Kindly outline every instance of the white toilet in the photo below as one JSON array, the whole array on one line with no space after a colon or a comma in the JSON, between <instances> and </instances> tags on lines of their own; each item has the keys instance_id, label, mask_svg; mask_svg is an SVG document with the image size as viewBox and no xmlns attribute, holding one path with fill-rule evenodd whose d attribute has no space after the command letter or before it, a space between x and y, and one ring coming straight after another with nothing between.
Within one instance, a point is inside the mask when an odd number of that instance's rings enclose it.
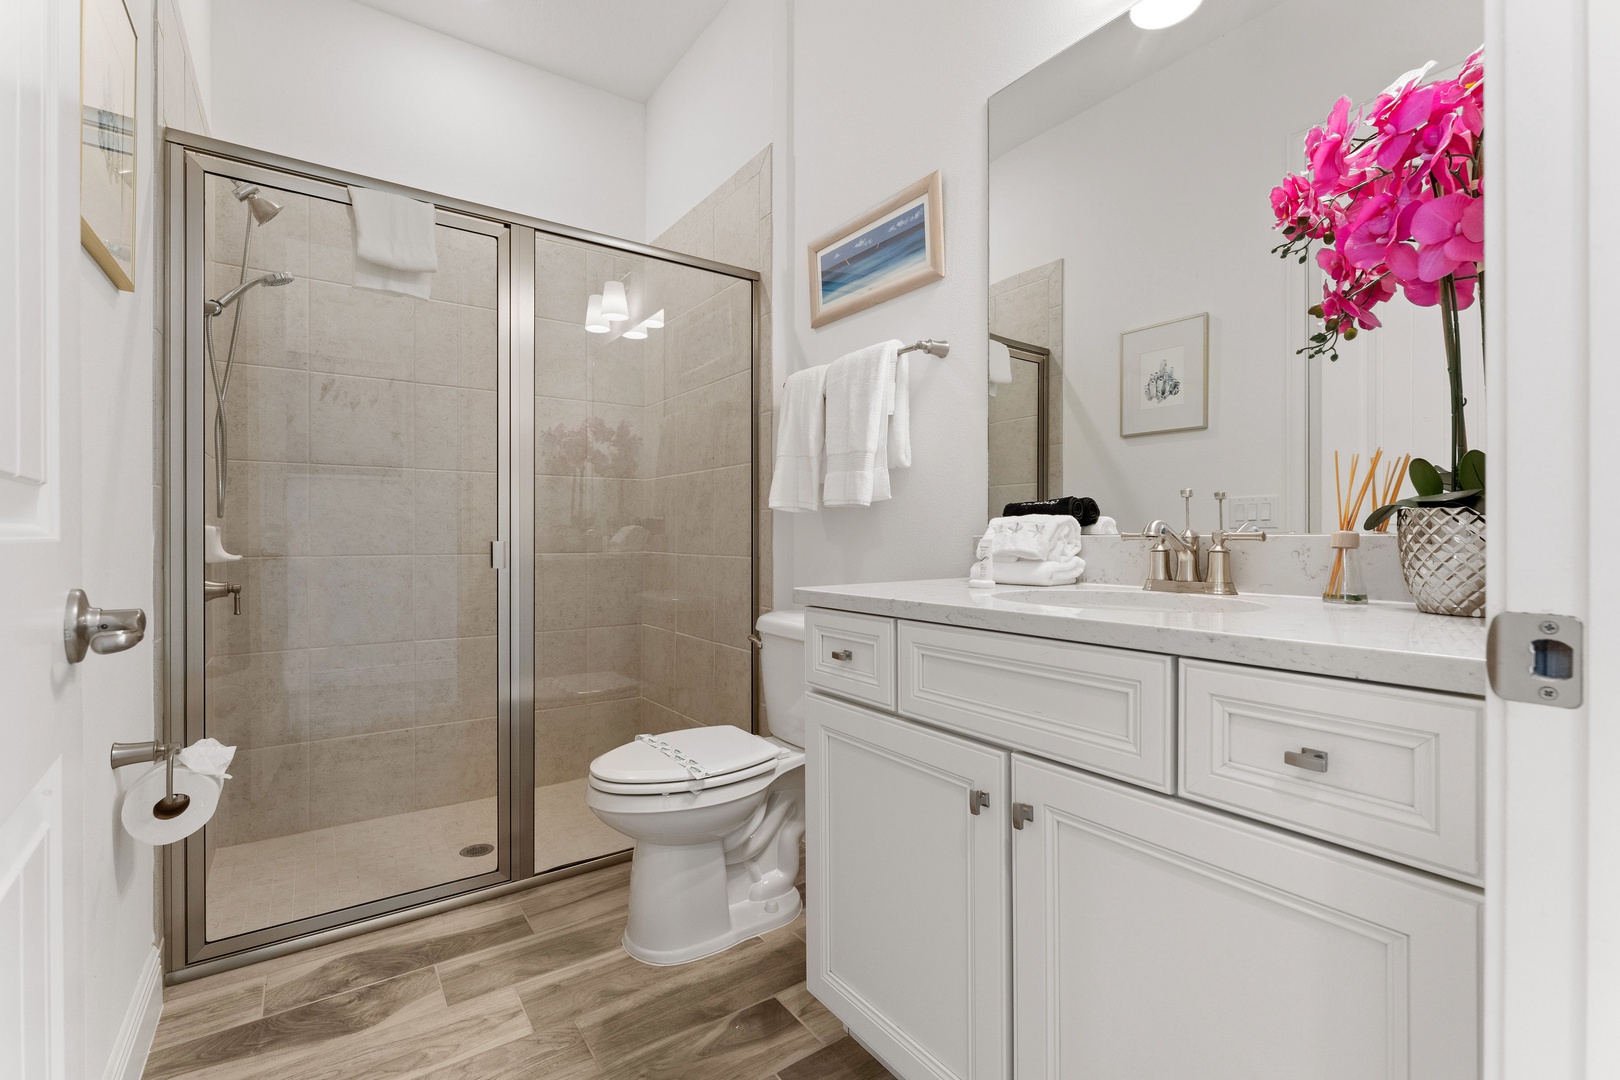
<instances>
[{"instance_id":1,"label":"white toilet","mask_svg":"<svg viewBox=\"0 0 1620 1080\"><path fill-rule=\"evenodd\" d=\"M635 840L628 921L622 944L631 956L654 965L680 964L707 956L796 919L803 905L795 885L804 825L804 613L782 610L759 618L762 676L772 738L759 737L727 724L640 737L592 761L586 802L605 823Z\"/></svg>"}]
</instances>

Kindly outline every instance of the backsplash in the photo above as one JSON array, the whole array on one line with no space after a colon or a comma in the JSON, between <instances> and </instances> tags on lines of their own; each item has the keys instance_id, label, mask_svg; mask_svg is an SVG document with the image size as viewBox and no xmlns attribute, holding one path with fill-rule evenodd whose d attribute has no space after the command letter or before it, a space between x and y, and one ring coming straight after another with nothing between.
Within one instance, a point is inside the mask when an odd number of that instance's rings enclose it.
<instances>
[{"instance_id":1,"label":"backsplash","mask_svg":"<svg viewBox=\"0 0 1620 1080\"><path fill-rule=\"evenodd\" d=\"M1329 534L1272 534L1263 542L1242 541L1231 549L1231 573L1240 594L1319 595L1325 591L1334 559ZM1084 536L1081 555L1087 563L1082 582L1141 586L1147 577L1149 542L1123 536ZM1400 570L1395 534L1362 533L1361 548L1365 583L1372 601L1412 602ZM1202 538L1207 552L1208 535Z\"/></svg>"}]
</instances>

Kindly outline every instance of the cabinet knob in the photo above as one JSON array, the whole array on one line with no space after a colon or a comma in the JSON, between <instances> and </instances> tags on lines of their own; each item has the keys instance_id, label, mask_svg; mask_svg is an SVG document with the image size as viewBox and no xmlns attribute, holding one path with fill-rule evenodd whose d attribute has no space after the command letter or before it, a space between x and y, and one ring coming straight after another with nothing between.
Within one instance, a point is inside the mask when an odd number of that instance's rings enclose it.
<instances>
[{"instance_id":1,"label":"cabinet knob","mask_svg":"<svg viewBox=\"0 0 1620 1080\"><path fill-rule=\"evenodd\" d=\"M846 649L841 650L835 650L831 652L831 658L836 661L845 662L852 660L853 656L852 650Z\"/></svg>"},{"instance_id":2,"label":"cabinet knob","mask_svg":"<svg viewBox=\"0 0 1620 1080\"><path fill-rule=\"evenodd\" d=\"M1310 748L1302 748L1298 751L1286 751L1283 756L1285 764L1313 772L1324 773L1328 771L1328 753Z\"/></svg>"},{"instance_id":3,"label":"cabinet knob","mask_svg":"<svg viewBox=\"0 0 1620 1080\"><path fill-rule=\"evenodd\" d=\"M988 792L980 789L974 789L969 791L969 803L970 813L975 816L980 815L982 809L988 807L990 803L990 797Z\"/></svg>"},{"instance_id":4,"label":"cabinet knob","mask_svg":"<svg viewBox=\"0 0 1620 1080\"><path fill-rule=\"evenodd\" d=\"M1025 822L1033 822L1033 806L1027 803L1015 802L1012 806L1012 821L1014 829L1023 830Z\"/></svg>"}]
</instances>

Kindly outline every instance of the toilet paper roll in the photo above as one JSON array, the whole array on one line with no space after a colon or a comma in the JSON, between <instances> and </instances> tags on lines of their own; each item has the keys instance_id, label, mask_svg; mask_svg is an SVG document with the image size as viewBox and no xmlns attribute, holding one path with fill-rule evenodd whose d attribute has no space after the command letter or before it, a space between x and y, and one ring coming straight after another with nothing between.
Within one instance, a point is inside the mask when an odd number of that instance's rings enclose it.
<instances>
[{"instance_id":1,"label":"toilet paper roll","mask_svg":"<svg viewBox=\"0 0 1620 1080\"><path fill-rule=\"evenodd\" d=\"M202 828L213 815L217 807L221 789L219 783L211 777L197 774L177 764L174 771L174 791L190 796L191 802L181 814L168 820L159 819L153 815L153 807L166 793L165 765L160 764L139 778L125 794L121 812L122 823L131 836L144 843L160 846L180 840Z\"/></svg>"}]
</instances>

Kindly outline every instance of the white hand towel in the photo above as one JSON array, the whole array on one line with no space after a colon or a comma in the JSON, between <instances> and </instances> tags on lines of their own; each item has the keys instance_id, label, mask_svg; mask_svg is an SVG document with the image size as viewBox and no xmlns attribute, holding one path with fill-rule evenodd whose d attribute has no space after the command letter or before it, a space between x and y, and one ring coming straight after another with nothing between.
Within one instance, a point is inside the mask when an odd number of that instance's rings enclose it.
<instances>
[{"instance_id":1,"label":"white hand towel","mask_svg":"<svg viewBox=\"0 0 1620 1080\"><path fill-rule=\"evenodd\" d=\"M1119 530L1115 519L1108 516L1100 516L1095 522L1082 528L1082 534L1087 535L1119 535Z\"/></svg>"},{"instance_id":2,"label":"white hand towel","mask_svg":"<svg viewBox=\"0 0 1620 1080\"><path fill-rule=\"evenodd\" d=\"M436 212L432 204L366 188L350 186L349 190L355 225L356 253L355 284L359 287L429 298L431 291L431 276L438 268L434 230Z\"/></svg>"},{"instance_id":3,"label":"white hand towel","mask_svg":"<svg viewBox=\"0 0 1620 1080\"><path fill-rule=\"evenodd\" d=\"M1075 583L1082 576L1086 562L1076 554L1065 559L1038 561L997 557L992 559L992 573L996 584L1008 584L1042 586L1066 585Z\"/></svg>"},{"instance_id":4,"label":"white hand towel","mask_svg":"<svg viewBox=\"0 0 1620 1080\"><path fill-rule=\"evenodd\" d=\"M791 375L786 382L780 423L776 435L777 442L774 472L768 503L772 509L793 512L816 511L819 507L821 480L821 464L825 419L825 389L828 367L823 365L805 369Z\"/></svg>"},{"instance_id":5,"label":"white hand towel","mask_svg":"<svg viewBox=\"0 0 1620 1080\"><path fill-rule=\"evenodd\" d=\"M1077 519L1068 515L1026 515L991 519L977 549L977 557L1002 556L1037 562L1068 559L1080 551L1082 534Z\"/></svg>"},{"instance_id":6,"label":"white hand towel","mask_svg":"<svg viewBox=\"0 0 1620 1080\"><path fill-rule=\"evenodd\" d=\"M1012 380L1010 352L1008 346L991 338L989 342L987 364L989 397L997 396L997 386L1010 384Z\"/></svg>"},{"instance_id":7,"label":"white hand towel","mask_svg":"<svg viewBox=\"0 0 1620 1080\"><path fill-rule=\"evenodd\" d=\"M899 409L896 381L897 359L902 342L891 340L850 353L829 365L826 383L826 474L823 486L823 503L828 506L865 506L889 497L888 469L890 412ZM904 462L909 464L909 414L907 410Z\"/></svg>"},{"instance_id":8,"label":"white hand towel","mask_svg":"<svg viewBox=\"0 0 1620 1080\"><path fill-rule=\"evenodd\" d=\"M911 461L911 448L909 430L909 365L907 356L899 354L897 347L892 378L886 378L883 384L886 397L887 435L880 440L874 467L872 502L883 501L892 498L890 472L892 468L910 467Z\"/></svg>"}]
</instances>

